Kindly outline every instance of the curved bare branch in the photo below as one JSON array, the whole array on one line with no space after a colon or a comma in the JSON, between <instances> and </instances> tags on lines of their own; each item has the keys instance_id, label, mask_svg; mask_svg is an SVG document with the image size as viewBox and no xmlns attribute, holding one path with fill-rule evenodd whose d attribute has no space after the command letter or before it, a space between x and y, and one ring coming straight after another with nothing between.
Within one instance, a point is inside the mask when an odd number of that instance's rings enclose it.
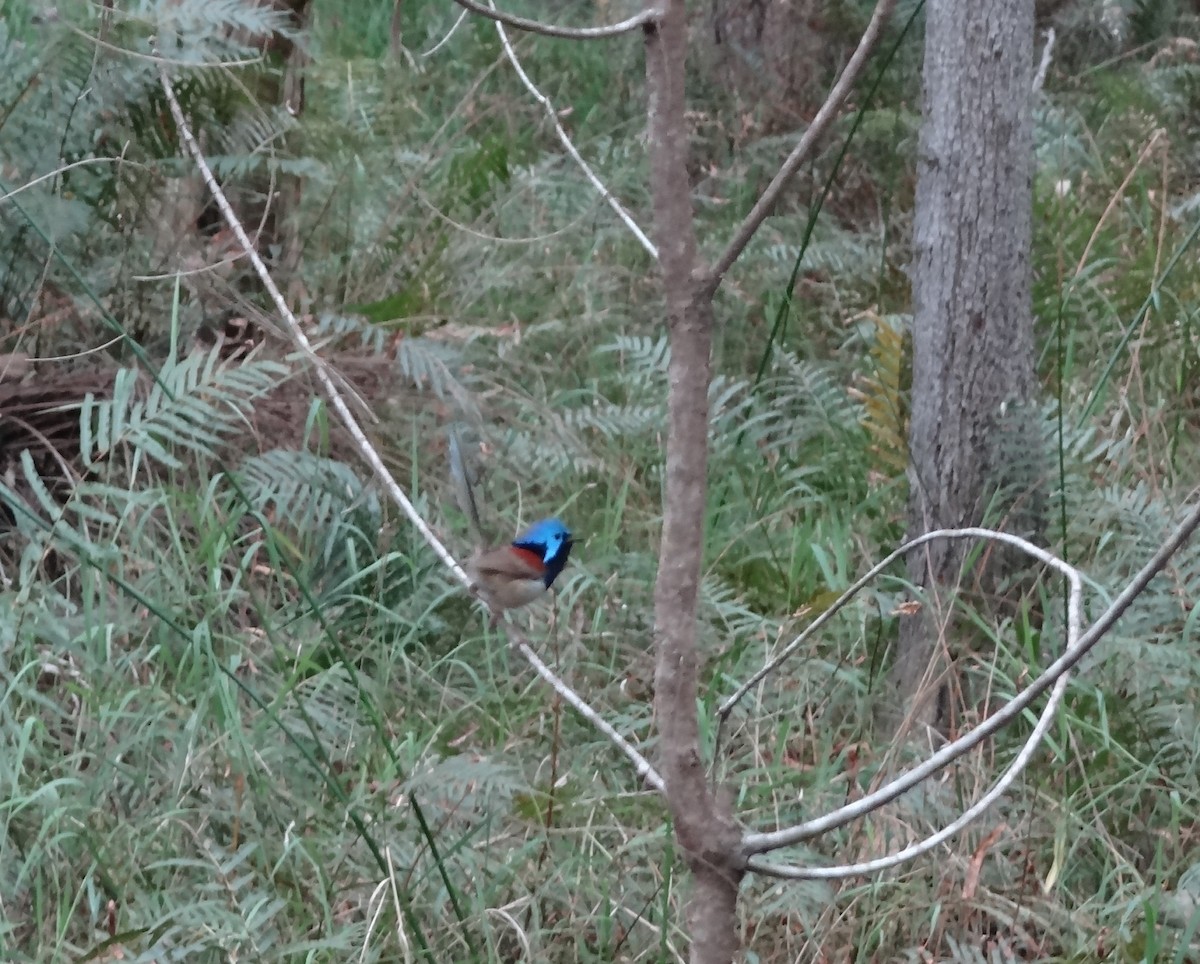
<instances>
[{"instance_id":1,"label":"curved bare branch","mask_svg":"<svg viewBox=\"0 0 1200 964\"><path fill-rule=\"evenodd\" d=\"M647 8L636 15L618 23L601 27L577 28L557 26L502 12L473 0L454 0L461 6L490 20L518 29L545 36L567 39L584 40L602 39L621 35L645 26L658 20L662 13L656 8Z\"/></svg>"},{"instance_id":2,"label":"curved bare branch","mask_svg":"<svg viewBox=\"0 0 1200 964\"><path fill-rule=\"evenodd\" d=\"M718 725L717 743L720 743L720 728L738 702L763 679L789 658L819 629L850 602L859 592L898 559L926 543L940 539L988 539L1005 543L1029 554L1044 564L1057 569L1072 583L1072 600L1076 580L1082 577L1079 571L1052 554L1030 542L1014 535L982 527L969 527L960 529L936 530L922 535L900 546L869 570L857 580L775 657L767 662L717 708Z\"/></svg>"},{"instance_id":3,"label":"curved bare branch","mask_svg":"<svg viewBox=\"0 0 1200 964\"><path fill-rule=\"evenodd\" d=\"M773 832L746 834L743 839L743 853L748 857L799 843L844 825L895 799L972 749L1014 720L1040 695L1052 686L1095 646L1200 525L1200 503L1198 503L1168 537L1159 549L1102 614L1079 639L1077 646L1057 659L1033 682L983 723L881 789L853 803L807 823Z\"/></svg>"},{"instance_id":4,"label":"curved bare branch","mask_svg":"<svg viewBox=\"0 0 1200 964\"><path fill-rule=\"evenodd\" d=\"M565 149L603 199L651 257L658 260L658 249L584 159L571 140L561 122L558 112L550 101L531 80L525 71L512 46L502 23L498 22L496 28L506 56L531 96L541 104Z\"/></svg>"},{"instance_id":5,"label":"curved bare branch","mask_svg":"<svg viewBox=\"0 0 1200 964\"><path fill-rule=\"evenodd\" d=\"M545 664L522 636L510 628L508 632L515 639L515 647L530 664L535 671L581 716L589 722L605 736L633 763L636 773L643 782L662 794L666 792L663 778L638 750L606 721L567 684Z\"/></svg>"},{"instance_id":6,"label":"curved bare branch","mask_svg":"<svg viewBox=\"0 0 1200 964\"><path fill-rule=\"evenodd\" d=\"M829 867L808 867L770 863L751 857L747 863L748 869L769 876L790 879L843 879L875 873L893 868L916 858L934 849L978 818L1011 787L1020 773L1028 764L1052 723L1064 696L1071 672L1068 668L1057 680L1037 723L1014 760L988 791L961 815L941 830L897 852L875 859L854 864ZM1068 652L1079 646L1079 612L1075 590L1082 588L1073 580L1068 631Z\"/></svg>"}]
</instances>

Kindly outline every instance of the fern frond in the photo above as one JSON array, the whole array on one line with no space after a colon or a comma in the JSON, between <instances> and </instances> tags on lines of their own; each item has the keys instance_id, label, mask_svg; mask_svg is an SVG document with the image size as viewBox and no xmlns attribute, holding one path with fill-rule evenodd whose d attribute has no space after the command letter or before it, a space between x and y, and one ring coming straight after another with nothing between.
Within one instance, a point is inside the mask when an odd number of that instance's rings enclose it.
<instances>
[{"instance_id":1,"label":"fern frond","mask_svg":"<svg viewBox=\"0 0 1200 964\"><path fill-rule=\"evenodd\" d=\"M170 50L178 58L194 64L217 63L231 54L253 55L259 52L253 41L276 33L294 41L300 39L288 10L269 4L247 3L242 0L182 0L176 3L156 3L151 10L152 19L147 21L165 50Z\"/></svg>"},{"instance_id":2,"label":"fern frond","mask_svg":"<svg viewBox=\"0 0 1200 964\"><path fill-rule=\"evenodd\" d=\"M663 422L663 408L659 406L629 406L613 404L599 404L561 412L562 421L576 433L594 432L607 441L661 431Z\"/></svg>"},{"instance_id":3,"label":"fern frond","mask_svg":"<svg viewBox=\"0 0 1200 964\"><path fill-rule=\"evenodd\" d=\"M744 427L755 408L755 400L752 395L750 383L744 379L718 375L710 383L708 395L709 415L714 436L719 437L721 433Z\"/></svg>"},{"instance_id":4,"label":"fern frond","mask_svg":"<svg viewBox=\"0 0 1200 964\"><path fill-rule=\"evenodd\" d=\"M476 409L473 397L457 375L452 371L447 359L449 352L446 346L426 339L416 338L405 338L400 341L396 358L399 369L416 388L430 390L439 400L454 399L465 412L472 412Z\"/></svg>"},{"instance_id":5,"label":"fern frond","mask_svg":"<svg viewBox=\"0 0 1200 964\"><path fill-rule=\"evenodd\" d=\"M562 419L562 431L547 432L545 425L530 430L510 433L504 446L505 460L521 467L523 472L535 477L554 477L565 472L585 473L599 469L604 464L576 434L569 419L564 415Z\"/></svg>"},{"instance_id":6,"label":"fern frond","mask_svg":"<svg viewBox=\"0 0 1200 964\"><path fill-rule=\"evenodd\" d=\"M30 451L26 449L20 453L21 478L0 479L0 506L11 519L23 542L20 560L19 583L26 587L35 582L48 554L53 552L68 557L84 555L95 564L120 566L122 553L114 541L95 538L89 527L96 525L117 527L119 516L100 499L91 501L83 496L95 496L94 492L72 493L63 505L47 485Z\"/></svg>"},{"instance_id":7,"label":"fern frond","mask_svg":"<svg viewBox=\"0 0 1200 964\"><path fill-rule=\"evenodd\" d=\"M710 620L720 625L723 634L735 638L752 638L768 632L773 633L776 623L746 603L736 590L716 576L709 575L703 578L701 585L701 599Z\"/></svg>"},{"instance_id":8,"label":"fern frond","mask_svg":"<svg viewBox=\"0 0 1200 964\"><path fill-rule=\"evenodd\" d=\"M904 319L882 316L869 311L864 317L870 332L872 370L858 375L857 384L849 393L862 405L861 422L871 440L870 450L874 456L879 470L890 477L900 476L906 471L908 462L907 432L908 426L909 341L907 335L908 327Z\"/></svg>"},{"instance_id":9,"label":"fern frond","mask_svg":"<svg viewBox=\"0 0 1200 964\"><path fill-rule=\"evenodd\" d=\"M665 335L657 338L619 334L613 340L597 349L598 353L620 355L623 369L632 376L642 378L664 376L668 368L670 356L669 339Z\"/></svg>"},{"instance_id":10,"label":"fern frond","mask_svg":"<svg viewBox=\"0 0 1200 964\"><path fill-rule=\"evenodd\" d=\"M790 274L798 258L803 254L804 270L832 279L844 278L851 279L869 277L880 261L880 242L878 238L830 226L826 221L820 221L805 250L795 243L777 243L766 246L763 252L765 259L780 273Z\"/></svg>"},{"instance_id":11,"label":"fern frond","mask_svg":"<svg viewBox=\"0 0 1200 964\"><path fill-rule=\"evenodd\" d=\"M810 408L832 427L847 428L857 425L858 415L857 407L850 397L832 367L801 358L780 349L773 357L773 386L776 398L790 406Z\"/></svg>"},{"instance_id":12,"label":"fern frond","mask_svg":"<svg viewBox=\"0 0 1200 964\"><path fill-rule=\"evenodd\" d=\"M381 513L381 505L375 492L367 486L349 465L305 452L279 449L246 459L236 475L253 507L260 512L268 512L288 528L310 535L323 532L352 509L361 508L377 520Z\"/></svg>"},{"instance_id":13,"label":"fern frond","mask_svg":"<svg viewBox=\"0 0 1200 964\"><path fill-rule=\"evenodd\" d=\"M98 400L90 393L81 405L80 435L82 460L88 469L94 469L117 448L127 448L136 462L142 455L173 469L183 465L173 448L207 455L222 438L245 424L245 415L254 399L274 388L288 373L287 367L277 362L250 358L240 361L222 361L219 344L207 352L194 352L177 361L165 363L144 399L138 399L138 370L125 369L116 374L112 399Z\"/></svg>"}]
</instances>

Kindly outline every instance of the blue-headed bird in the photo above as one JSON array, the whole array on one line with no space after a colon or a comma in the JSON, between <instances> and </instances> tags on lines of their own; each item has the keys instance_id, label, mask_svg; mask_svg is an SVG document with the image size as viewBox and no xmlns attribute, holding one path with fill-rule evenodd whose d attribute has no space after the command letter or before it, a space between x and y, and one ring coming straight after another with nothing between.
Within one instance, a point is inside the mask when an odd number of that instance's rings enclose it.
<instances>
[{"instance_id":1,"label":"blue-headed bird","mask_svg":"<svg viewBox=\"0 0 1200 964\"><path fill-rule=\"evenodd\" d=\"M477 506L456 435L450 433L451 469L462 508L467 515L479 546L468 560L465 567L475 589L495 614L528 604L549 590L567 563L573 543L572 533L559 519L549 518L535 523L507 545L494 548L482 548L483 539Z\"/></svg>"}]
</instances>

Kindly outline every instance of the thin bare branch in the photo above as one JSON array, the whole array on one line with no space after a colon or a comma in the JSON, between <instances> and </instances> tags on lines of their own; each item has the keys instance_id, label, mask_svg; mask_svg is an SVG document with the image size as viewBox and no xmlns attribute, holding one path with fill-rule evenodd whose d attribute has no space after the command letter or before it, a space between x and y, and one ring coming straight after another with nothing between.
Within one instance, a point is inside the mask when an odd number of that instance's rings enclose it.
<instances>
[{"instance_id":1,"label":"thin bare branch","mask_svg":"<svg viewBox=\"0 0 1200 964\"><path fill-rule=\"evenodd\" d=\"M743 852L748 857L797 844L844 825L895 799L966 753L1017 718L1031 703L1078 663L1112 627L1133 602L1200 525L1200 503L1196 504L1184 520L1168 537L1159 549L1104 612L1079 639L1078 645L1058 658L1033 682L983 723L881 789L831 813L798 826L768 833L750 833L743 838Z\"/></svg>"},{"instance_id":2,"label":"thin bare branch","mask_svg":"<svg viewBox=\"0 0 1200 964\"><path fill-rule=\"evenodd\" d=\"M433 56L439 49L450 41L457 30L464 20L469 15L469 11L464 9L460 14L458 18L443 37L430 48L417 56L423 59Z\"/></svg>"},{"instance_id":3,"label":"thin bare branch","mask_svg":"<svg viewBox=\"0 0 1200 964\"><path fill-rule=\"evenodd\" d=\"M1036 93L1042 90L1050 65L1056 38L1056 32L1052 26L1046 32L1046 39L1039 65L1035 74L1033 85L1033 92Z\"/></svg>"},{"instance_id":4,"label":"thin bare branch","mask_svg":"<svg viewBox=\"0 0 1200 964\"><path fill-rule=\"evenodd\" d=\"M519 237L508 237L487 234L453 218L438 207L420 190L414 188L413 194L417 201L436 218L454 229L477 239L496 245L515 245L526 246L536 244L543 244L547 241L570 232L589 217L595 217L596 201L573 219L563 226L539 235Z\"/></svg>"},{"instance_id":5,"label":"thin bare branch","mask_svg":"<svg viewBox=\"0 0 1200 964\"><path fill-rule=\"evenodd\" d=\"M465 586L470 584L469 578L463 569L437 537L398 484L350 410L327 364L317 355L298 320L289 307L217 182L187 123L165 69L160 66L160 80L182 142L198 168L223 217L254 268L295 342L306 357L313 361L316 374L330 404L350 435L357 449L391 497L407 516L439 558Z\"/></svg>"},{"instance_id":6,"label":"thin bare branch","mask_svg":"<svg viewBox=\"0 0 1200 964\"><path fill-rule=\"evenodd\" d=\"M0 205L19 194L43 182L54 179L72 169L99 164L129 164L140 169L146 166L125 159L123 150L121 157L103 157L85 158L56 168L0 195Z\"/></svg>"},{"instance_id":7,"label":"thin bare branch","mask_svg":"<svg viewBox=\"0 0 1200 964\"><path fill-rule=\"evenodd\" d=\"M932 531L903 544L870 569L856 581L776 656L757 671L718 707L717 714L719 725L724 723L735 706L763 679L799 650L810 637L842 609L864 588L899 558L926 543L942 539L989 539L1007 544L1027 553L1046 565L1056 568L1074 584L1080 575L1077 570L1049 552L1024 539L1007 533L979 527ZM720 729L716 740L720 744Z\"/></svg>"},{"instance_id":8,"label":"thin bare branch","mask_svg":"<svg viewBox=\"0 0 1200 964\"><path fill-rule=\"evenodd\" d=\"M658 8L650 7L624 21L606 26L587 28L564 27L548 24L496 10L492 5L486 6L476 0L455 0L460 6L496 22L521 30L545 36L579 40L589 40L613 37L638 29L655 22L662 16Z\"/></svg>"},{"instance_id":9,"label":"thin bare branch","mask_svg":"<svg viewBox=\"0 0 1200 964\"><path fill-rule=\"evenodd\" d=\"M543 107L561 142L568 153L581 169L588 180L648 253L657 260L658 252L656 247L595 173L576 148L561 123L558 113L551 102L529 78L516 55L502 24L497 22L496 28L506 55L524 86Z\"/></svg>"},{"instance_id":10,"label":"thin bare branch","mask_svg":"<svg viewBox=\"0 0 1200 964\"><path fill-rule=\"evenodd\" d=\"M1020 773L1029 763L1053 721L1064 695L1070 679L1070 671L1066 670L1056 681L1049 698L1035 726L1014 761L988 791L960 816L941 830L918 842L893 854L856 864L827 867L808 867L767 862L752 857L747 862L748 869L768 876L790 879L844 879L871 874L891 869L916 858L934 849L978 818L1010 788Z\"/></svg>"},{"instance_id":11,"label":"thin bare branch","mask_svg":"<svg viewBox=\"0 0 1200 964\"><path fill-rule=\"evenodd\" d=\"M752 858L748 861L748 868L764 875L789 879L843 879L885 871L912 860L932 850L967 826L981 815L1012 786L1017 777L1028 764L1052 723L1063 698L1070 678L1070 670L1065 670L1057 680L1035 726L1014 760L988 791L961 815L941 830L893 854L856 864L827 867L810 867L772 863ZM1082 615L1082 579L1079 571L1064 562L1059 566L1070 582L1066 652L1072 652L1079 647Z\"/></svg>"},{"instance_id":12,"label":"thin bare branch","mask_svg":"<svg viewBox=\"0 0 1200 964\"><path fill-rule=\"evenodd\" d=\"M514 646L546 682L585 719L608 738L633 764L638 775L645 783L660 793L665 793L665 784L662 777L637 749L622 736L572 689L544 663L521 634L509 627L508 632L514 641Z\"/></svg>"},{"instance_id":13,"label":"thin bare branch","mask_svg":"<svg viewBox=\"0 0 1200 964\"><path fill-rule=\"evenodd\" d=\"M728 245L705 275L702 287L710 295L719 287L724 275L735 262L774 207L787 184L811 154L815 146L827 131L860 75L896 5L896 0L879 0L871 19L857 47L830 93L796 146L734 234Z\"/></svg>"},{"instance_id":14,"label":"thin bare branch","mask_svg":"<svg viewBox=\"0 0 1200 964\"><path fill-rule=\"evenodd\" d=\"M101 35L95 35L66 21L65 27L82 40L115 55L156 63L161 69L167 66L178 68L213 68L218 67L228 69L253 66L264 62L261 54L250 57L218 61L187 61L164 56L155 47L152 54L146 54L134 49L106 42Z\"/></svg>"}]
</instances>

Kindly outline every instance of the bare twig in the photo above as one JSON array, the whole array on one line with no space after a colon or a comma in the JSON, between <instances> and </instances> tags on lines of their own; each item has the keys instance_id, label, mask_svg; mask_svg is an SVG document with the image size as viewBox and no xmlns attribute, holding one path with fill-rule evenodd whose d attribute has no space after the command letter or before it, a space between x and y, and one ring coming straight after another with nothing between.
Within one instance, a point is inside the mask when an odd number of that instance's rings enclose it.
<instances>
[{"instance_id":1,"label":"bare twig","mask_svg":"<svg viewBox=\"0 0 1200 964\"><path fill-rule=\"evenodd\" d=\"M656 247L594 172L576 148L566 132L552 103L528 77L515 53L502 23L497 22L496 28L506 55L523 84L530 93L542 106L567 152L583 171L584 175L644 248L656 260L659 253Z\"/></svg>"},{"instance_id":2,"label":"bare twig","mask_svg":"<svg viewBox=\"0 0 1200 964\"><path fill-rule=\"evenodd\" d=\"M857 594L899 558L924 544L941 539L989 539L1007 544L1027 553L1043 563L1059 570L1074 585L1079 576L1078 570L1047 551L1017 536L986 528L970 527L959 529L937 530L922 535L902 545L874 566L856 581L776 656L757 671L717 708L718 724L723 724L734 707L764 678L794 654L819 629L850 602ZM1073 588L1072 603L1076 602ZM719 729L716 742L720 743Z\"/></svg>"},{"instance_id":3,"label":"bare twig","mask_svg":"<svg viewBox=\"0 0 1200 964\"><path fill-rule=\"evenodd\" d=\"M420 204L436 218L458 231L483 241L497 245L516 245L525 246L542 243L570 232L590 216L594 217L596 206L595 202L573 219L563 226L539 235L519 237L508 237L487 234L451 217L435 205L422 191L414 188L413 195Z\"/></svg>"},{"instance_id":4,"label":"bare twig","mask_svg":"<svg viewBox=\"0 0 1200 964\"><path fill-rule=\"evenodd\" d=\"M442 148L436 153L435 148L459 118L473 103L473 99L486 80L503 62L504 58L497 56L487 67L480 71L468 89L446 116L436 131L421 145L425 160L410 173L407 180L391 202L388 215L381 219L379 228L373 240L373 245L381 245L392 235L403 204L414 191L419 180L440 160L445 158L450 148ZM384 290L395 283L396 279L405 269L404 262L398 258L388 274L377 280ZM489 113L486 109L475 113L464 121L459 132L467 131Z\"/></svg>"},{"instance_id":5,"label":"bare twig","mask_svg":"<svg viewBox=\"0 0 1200 964\"><path fill-rule=\"evenodd\" d=\"M94 45L98 48L119 56L155 63L161 68L168 66L179 68L211 68L220 67L228 70L239 67L248 67L262 63L263 58L260 54L253 57L224 60L218 62L201 60L187 61L164 56L155 47L152 54L146 54L134 49L106 42L101 35L94 35L68 22L63 22L66 28L81 39Z\"/></svg>"},{"instance_id":6,"label":"bare twig","mask_svg":"<svg viewBox=\"0 0 1200 964\"><path fill-rule=\"evenodd\" d=\"M573 28L547 24L496 10L493 5L486 6L473 0L454 0L458 4L471 11L501 24L540 35L567 39L584 40L602 39L621 35L656 22L662 14L657 8L649 7L634 16L615 24L589 28Z\"/></svg>"},{"instance_id":7,"label":"bare twig","mask_svg":"<svg viewBox=\"0 0 1200 964\"><path fill-rule=\"evenodd\" d=\"M842 826L895 799L970 750L1014 720L1037 698L1077 664L1112 627L1133 602L1200 525L1200 502L1183 521L1105 611L1079 639L1077 646L1057 659L1033 682L983 723L881 789L831 813L798 826L768 833L753 833L745 835L743 842L744 853L749 857L802 842ZM759 867L769 866L754 861Z\"/></svg>"},{"instance_id":8,"label":"bare twig","mask_svg":"<svg viewBox=\"0 0 1200 964\"><path fill-rule=\"evenodd\" d=\"M441 560L465 586L470 584L469 578L463 569L433 532L397 483L350 410L327 364L317 355L298 320L287 304L216 180L187 123L165 69L160 66L160 80L182 142L198 168L221 213L258 275L295 342L304 354L314 362L314 369L329 402L353 440L356 448L389 494Z\"/></svg>"},{"instance_id":9,"label":"bare twig","mask_svg":"<svg viewBox=\"0 0 1200 964\"><path fill-rule=\"evenodd\" d=\"M76 168L98 164L121 163L129 164L138 168L144 168L145 166L124 158L123 154L118 157L101 157L87 158L58 167L19 186L6 193L0 194L0 205L19 194L41 183L55 178L66 172Z\"/></svg>"},{"instance_id":10,"label":"bare twig","mask_svg":"<svg viewBox=\"0 0 1200 964\"><path fill-rule=\"evenodd\" d=\"M770 863L752 858L747 862L750 869L768 876L791 879L842 879L870 874L896 867L934 849L978 818L1011 787L1020 773L1028 764L1052 723L1063 698L1071 675L1068 668L1057 680L1035 726L1014 760L988 791L961 815L941 830L896 853L860 863L830 867L809 867ZM1063 562L1058 566L1070 582L1066 652L1073 652L1080 644L1082 609L1082 579L1079 571Z\"/></svg>"},{"instance_id":11,"label":"bare twig","mask_svg":"<svg viewBox=\"0 0 1200 964\"><path fill-rule=\"evenodd\" d=\"M1040 62L1034 77L1033 86L1034 93L1039 92L1043 87L1052 58L1052 54L1056 39L1056 32L1052 26L1046 32L1046 39Z\"/></svg>"},{"instance_id":12,"label":"bare twig","mask_svg":"<svg viewBox=\"0 0 1200 964\"><path fill-rule=\"evenodd\" d=\"M637 749L622 736L572 689L544 663L522 635L510 627L507 632L514 639L514 646L545 681L581 716L607 737L633 764L638 775L644 782L660 793L665 793L665 785L662 777Z\"/></svg>"},{"instance_id":13,"label":"bare twig","mask_svg":"<svg viewBox=\"0 0 1200 964\"><path fill-rule=\"evenodd\" d=\"M740 255L775 205L787 184L812 152L814 147L832 123L862 71L896 5L896 0L878 0L874 13L857 47L830 93L796 146L734 234L728 245L704 276L703 289L709 293L716 292L724 275Z\"/></svg>"},{"instance_id":14,"label":"bare twig","mask_svg":"<svg viewBox=\"0 0 1200 964\"><path fill-rule=\"evenodd\" d=\"M450 41L457 30L467 16L469 16L470 11L464 9L460 13L458 18L443 37L427 50L422 52L418 56L423 59L430 57L436 53L440 48Z\"/></svg>"},{"instance_id":15,"label":"bare twig","mask_svg":"<svg viewBox=\"0 0 1200 964\"><path fill-rule=\"evenodd\" d=\"M1160 127L1155 129L1106 205L1086 244L1083 252L1076 266L1068 293L1072 292L1075 285L1079 280L1087 263L1093 246L1102 232L1110 215L1121 202L1125 192L1137 172L1155 148L1166 136L1166 130Z\"/></svg>"}]
</instances>

